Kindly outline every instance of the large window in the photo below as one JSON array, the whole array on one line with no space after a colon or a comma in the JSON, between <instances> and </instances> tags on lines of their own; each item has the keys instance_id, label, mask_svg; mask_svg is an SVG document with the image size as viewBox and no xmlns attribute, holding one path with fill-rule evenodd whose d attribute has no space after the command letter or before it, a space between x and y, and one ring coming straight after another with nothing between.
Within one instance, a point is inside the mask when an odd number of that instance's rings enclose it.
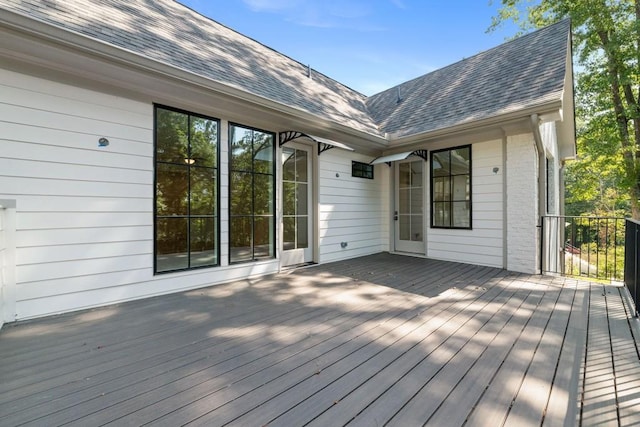
<instances>
[{"instance_id":1,"label":"large window","mask_svg":"<svg viewBox=\"0 0 640 427\"><path fill-rule=\"evenodd\" d=\"M156 106L155 114L155 272L163 272L218 265L219 250L218 237L218 145L218 134L219 124L217 120L169 108Z\"/></svg>"},{"instance_id":2,"label":"large window","mask_svg":"<svg viewBox=\"0 0 640 427\"><path fill-rule=\"evenodd\" d=\"M436 228L453 228L470 229L472 225L471 192L471 145L450 149L434 151L431 154L431 227Z\"/></svg>"},{"instance_id":3,"label":"large window","mask_svg":"<svg viewBox=\"0 0 640 427\"><path fill-rule=\"evenodd\" d=\"M249 261L264 258L273 258L275 254L275 210L274 187L275 183L274 144L275 138L274 134L230 124L230 213L230 263Z\"/></svg>"}]
</instances>

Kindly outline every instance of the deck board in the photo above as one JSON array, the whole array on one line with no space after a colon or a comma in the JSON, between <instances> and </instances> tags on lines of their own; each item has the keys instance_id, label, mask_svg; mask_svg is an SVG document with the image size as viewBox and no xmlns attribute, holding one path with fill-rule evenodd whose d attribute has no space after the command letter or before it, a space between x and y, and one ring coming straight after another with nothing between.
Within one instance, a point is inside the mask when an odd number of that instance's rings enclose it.
<instances>
[{"instance_id":1,"label":"deck board","mask_svg":"<svg viewBox=\"0 0 640 427\"><path fill-rule=\"evenodd\" d=\"M581 365L584 360L585 347L587 328L588 306L588 299L585 290L589 287L585 284L572 280L565 284L576 290L570 313L570 317L565 330L564 339L560 349L560 354L552 383L552 387L544 416L543 427L562 426L573 426L579 424L578 411Z\"/></svg>"},{"instance_id":2,"label":"deck board","mask_svg":"<svg viewBox=\"0 0 640 427\"><path fill-rule=\"evenodd\" d=\"M551 315L539 341L532 359L524 374L523 380L506 418L505 425L522 425L533 424L530 420L543 420L551 391L556 370L548 367L557 365L564 341L566 329L572 309L576 290L572 287L565 285L564 280L559 280L553 285L561 287L560 295L555 305L552 309Z\"/></svg>"},{"instance_id":3,"label":"deck board","mask_svg":"<svg viewBox=\"0 0 640 427\"><path fill-rule=\"evenodd\" d=\"M5 325L0 334L0 426L31 425L230 425L453 425L632 425L640 423L640 359L638 350L639 320L630 317L622 289L558 277L522 275L499 269L382 253L228 284L28 322Z\"/></svg>"},{"instance_id":4,"label":"deck board","mask_svg":"<svg viewBox=\"0 0 640 427\"><path fill-rule=\"evenodd\" d=\"M282 413L282 403L273 402L274 411L269 414L274 418L267 418L269 425L279 426L301 425L330 409L340 411L342 399L364 382L379 373L383 376L396 378L419 363L423 359L430 356L467 323L472 319L472 315L477 313L480 307L491 302L501 290L493 286L489 291L477 291L461 304L456 304L428 321L412 329L414 325L409 326L407 333L388 343L370 358L354 363L345 359L346 365L340 373L324 380L326 384L318 393L314 387L306 390L304 400L286 413ZM258 418L245 418L236 419L234 425L253 425L260 421ZM300 398L300 390L292 389L284 399ZM353 370L350 366L357 366Z\"/></svg>"},{"instance_id":5,"label":"deck board","mask_svg":"<svg viewBox=\"0 0 640 427\"><path fill-rule=\"evenodd\" d=\"M587 343L587 353L585 367L583 401L582 412L583 426L618 426L618 419L615 386L615 374L612 356L606 302L606 291L603 285L591 284L589 292L590 303L589 308L589 321Z\"/></svg>"},{"instance_id":6,"label":"deck board","mask_svg":"<svg viewBox=\"0 0 640 427\"><path fill-rule=\"evenodd\" d=\"M629 318L629 313L622 304L623 298L621 294L624 290L612 288L607 290L606 299L613 359L615 371L615 382L619 421L620 426L635 426L640 425L640 379L637 374L639 353L638 346L633 334L638 330L629 326L630 321L638 325L638 318Z\"/></svg>"},{"instance_id":7,"label":"deck board","mask_svg":"<svg viewBox=\"0 0 640 427\"><path fill-rule=\"evenodd\" d=\"M340 403L344 407L342 414L331 412L318 419L316 425L341 425L353 419L354 425L372 425L389 421L395 415L393 423L409 425L415 425L421 420L425 420L442 398L445 390L457 382L456 374L463 374L480 352L483 342L489 342L498 331L503 323L497 319L516 309L519 302L514 296L516 289L509 292L504 289L491 303L499 302L502 306L497 311L487 310L487 305L480 311L468 319L474 326L465 329L456 339L445 337L444 345L451 341L448 346L439 346L433 353L425 355L416 365L410 366L411 370L398 370L404 375L400 378L381 372L347 399ZM375 400L357 413L356 403L359 399L366 402L366 396L374 396ZM401 418L409 413L414 419L409 420ZM380 384L384 389L376 390ZM498 285L508 286L509 282Z\"/></svg>"}]
</instances>

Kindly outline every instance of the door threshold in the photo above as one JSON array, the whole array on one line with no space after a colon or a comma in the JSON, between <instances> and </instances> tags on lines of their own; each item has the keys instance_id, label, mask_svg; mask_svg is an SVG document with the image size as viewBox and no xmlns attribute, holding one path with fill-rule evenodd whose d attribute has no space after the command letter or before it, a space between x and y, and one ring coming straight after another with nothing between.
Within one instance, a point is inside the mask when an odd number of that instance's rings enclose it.
<instances>
[{"instance_id":1,"label":"door threshold","mask_svg":"<svg viewBox=\"0 0 640 427\"><path fill-rule=\"evenodd\" d=\"M389 253L394 255L413 256L411 257L422 258L429 258L424 254L411 252L395 251L390 251Z\"/></svg>"},{"instance_id":2,"label":"door threshold","mask_svg":"<svg viewBox=\"0 0 640 427\"><path fill-rule=\"evenodd\" d=\"M307 268L318 264L314 262L306 262L304 263L294 264L281 267L280 271L282 272L294 270L298 269Z\"/></svg>"}]
</instances>

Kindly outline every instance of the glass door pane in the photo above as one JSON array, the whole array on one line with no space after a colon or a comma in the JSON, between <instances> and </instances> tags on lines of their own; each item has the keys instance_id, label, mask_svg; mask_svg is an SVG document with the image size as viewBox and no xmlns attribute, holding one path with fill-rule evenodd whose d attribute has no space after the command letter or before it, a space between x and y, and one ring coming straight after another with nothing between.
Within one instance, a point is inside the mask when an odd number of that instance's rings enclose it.
<instances>
[{"instance_id":1,"label":"glass door pane","mask_svg":"<svg viewBox=\"0 0 640 427\"><path fill-rule=\"evenodd\" d=\"M282 148L283 176L282 188L283 212L283 248L285 252L292 252L309 249L310 203L311 193L309 162L309 154L306 150L288 146ZM295 262L310 262L310 251L305 251L304 255L300 254L295 256L289 254L285 259L298 260ZM283 259L283 263L289 263Z\"/></svg>"},{"instance_id":2,"label":"glass door pane","mask_svg":"<svg viewBox=\"0 0 640 427\"><path fill-rule=\"evenodd\" d=\"M396 187L396 243L395 241L396 250L404 252L424 253L424 178L424 161L421 159L417 159L397 164Z\"/></svg>"}]
</instances>

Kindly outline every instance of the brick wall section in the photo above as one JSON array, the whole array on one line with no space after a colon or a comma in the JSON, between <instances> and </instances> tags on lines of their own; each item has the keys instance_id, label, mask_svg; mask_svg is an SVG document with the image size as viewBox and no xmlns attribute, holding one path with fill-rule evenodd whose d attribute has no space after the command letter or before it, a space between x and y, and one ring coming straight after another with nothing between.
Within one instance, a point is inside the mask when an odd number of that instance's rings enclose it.
<instances>
[{"instance_id":1,"label":"brick wall section","mask_svg":"<svg viewBox=\"0 0 640 427\"><path fill-rule=\"evenodd\" d=\"M507 144L507 270L529 273L536 273L538 269L538 238L537 219L538 215L537 194L537 154L532 133L507 137Z\"/></svg>"}]
</instances>

